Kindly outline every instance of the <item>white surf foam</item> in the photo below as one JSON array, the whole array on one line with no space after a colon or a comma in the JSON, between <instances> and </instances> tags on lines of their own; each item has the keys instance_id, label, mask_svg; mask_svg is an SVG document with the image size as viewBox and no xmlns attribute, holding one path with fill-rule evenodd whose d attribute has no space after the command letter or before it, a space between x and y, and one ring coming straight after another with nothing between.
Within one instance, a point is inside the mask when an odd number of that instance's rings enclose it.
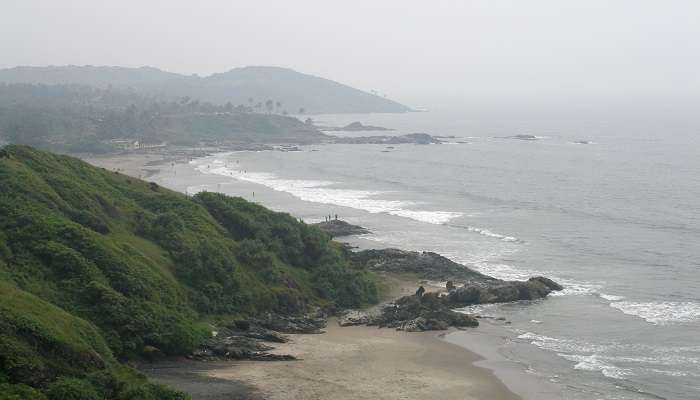
<instances>
[{"instance_id":1,"label":"white surf foam","mask_svg":"<svg viewBox=\"0 0 700 400\"><path fill-rule=\"evenodd\" d=\"M558 355L570 361L576 362L573 369L591 371L599 371L606 377L618 379L622 379L626 376L631 374L629 370L617 367L611 363L601 360L599 355L595 354L590 355L570 354L565 354L559 353Z\"/></svg>"},{"instance_id":2,"label":"white surf foam","mask_svg":"<svg viewBox=\"0 0 700 400\"><path fill-rule=\"evenodd\" d=\"M619 301L624 299L625 297L623 296L613 295L602 293L597 294L603 299L610 301Z\"/></svg>"},{"instance_id":3,"label":"white surf foam","mask_svg":"<svg viewBox=\"0 0 700 400\"><path fill-rule=\"evenodd\" d=\"M568 339L556 338L531 332L525 332L516 337L542 349L554 352L559 356L575 363L574 368L581 370L598 371L607 377L619 379L632 375L645 375L651 372L662 375L671 376L696 376L700 375L694 372L694 366L700 365L700 347L696 346L675 347L642 345L631 343L624 343L598 344Z\"/></svg>"},{"instance_id":4,"label":"white surf foam","mask_svg":"<svg viewBox=\"0 0 700 400\"><path fill-rule=\"evenodd\" d=\"M435 224L444 224L455 218L461 217L463 214L458 212L442 211L420 211L414 210L400 209L398 210L388 211L389 214L408 218L423 222Z\"/></svg>"},{"instance_id":5,"label":"white surf foam","mask_svg":"<svg viewBox=\"0 0 700 400\"><path fill-rule=\"evenodd\" d=\"M484 236L495 238L505 241L510 242L521 242L518 238L511 236L504 235L497 233L491 231L487 229L471 226L467 226L466 229L471 232L477 233Z\"/></svg>"},{"instance_id":6,"label":"white surf foam","mask_svg":"<svg viewBox=\"0 0 700 400\"><path fill-rule=\"evenodd\" d=\"M700 304L692 302L641 302L620 301L616 302L612 302L610 306L619 310L628 315L636 316L656 325L662 325L682 323L696 322L700 321Z\"/></svg>"},{"instance_id":7,"label":"white surf foam","mask_svg":"<svg viewBox=\"0 0 700 400\"><path fill-rule=\"evenodd\" d=\"M628 375L632 374L631 370L618 367L611 363L609 357L599 354L614 346L595 344L551 337L530 332L526 332L516 338L524 340L540 348L554 352L559 356L575 363L574 368L578 370L595 371L602 373L606 377L621 379Z\"/></svg>"},{"instance_id":8,"label":"white surf foam","mask_svg":"<svg viewBox=\"0 0 700 400\"><path fill-rule=\"evenodd\" d=\"M453 219L463 216L460 212L417 210L406 208L419 203L409 201L380 199L376 197L388 192L350 189L345 189L334 187L337 183L332 181L289 179L282 179L272 173L252 172L231 168L220 160L215 160L200 164L195 168L202 173L222 175L239 180L263 185L277 191L288 193L302 200L324 204L328 204L364 210L371 213L385 213L433 224L444 224Z\"/></svg>"}]
</instances>

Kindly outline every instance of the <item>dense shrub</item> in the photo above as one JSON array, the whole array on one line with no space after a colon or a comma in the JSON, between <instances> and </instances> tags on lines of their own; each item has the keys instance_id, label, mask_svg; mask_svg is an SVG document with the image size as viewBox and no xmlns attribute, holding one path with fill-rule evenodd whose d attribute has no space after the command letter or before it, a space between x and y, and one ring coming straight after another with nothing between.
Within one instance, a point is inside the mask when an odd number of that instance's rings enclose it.
<instances>
[{"instance_id":1,"label":"dense shrub","mask_svg":"<svg viewBox=\"0 0 700 400\"><path fill-rule=\"evenodd\" d=\"M146 346L153 346L168 354L188 353L210 334L197 321L209 316L254 314L272 310L292 313L305 311L312 304L355 306L376 301L376 287L370 275L353 269L344 255L326 235L284 213L277 213L242 199L211 193L201 193L192 198L132 178L95 168L73 158L54 155L23 146L6 146L0 166L0 287L19 295L12 306L0 301L0 383L12 384L14 392L38 388L51 399L132 398L180 398L178 394L137 380L131 385L112 371L120 366L111 354L124 358L139 356Z\"/></svg>"}]
</instances>

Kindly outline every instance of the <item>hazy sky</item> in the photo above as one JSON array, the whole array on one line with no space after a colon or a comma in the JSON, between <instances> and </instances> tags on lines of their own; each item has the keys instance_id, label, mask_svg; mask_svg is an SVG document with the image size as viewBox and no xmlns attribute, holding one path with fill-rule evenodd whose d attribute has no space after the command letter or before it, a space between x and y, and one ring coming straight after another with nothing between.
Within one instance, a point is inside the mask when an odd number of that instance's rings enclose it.
<instances>
[{"instance_id":1,"label":"hazy sky","mask_svg":"<svg viewBox=\"0 0 700 400\"><path fill-rule=\"evenodd\" d=\"M698 100L700 96L700 1L588 0L441 1L287 0L224 0L110 1L80 0L0 0L0 66L76 64L138 66L149 65L171 71L204 75L246 65L278 65L333 79L365 90L374 89L416 106L442 98L462 102L510 103L590 100L625 101L629 99Z\"/></svg>"}]
</instances>

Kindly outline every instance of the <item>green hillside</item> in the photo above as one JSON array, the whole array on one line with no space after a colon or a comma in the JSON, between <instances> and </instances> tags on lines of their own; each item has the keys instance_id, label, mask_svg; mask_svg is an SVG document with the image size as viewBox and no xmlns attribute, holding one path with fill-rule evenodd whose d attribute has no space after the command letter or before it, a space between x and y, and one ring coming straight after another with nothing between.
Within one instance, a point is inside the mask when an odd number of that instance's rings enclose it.
<instances>
[{"instance_id":1,"label":"green hillside","mask_svg":"<svg viewBox=\"0 0 700 400\"><path fill-rule=\"evenodd\" d=\"M411 111L409 107L383 97L362 91L334 81L302 73L286 68L259 66L243 67L205 77L194 75L182 75L164 71L151 67L133 68L102 66L50 66L46 67L18 67L0 70L0 83L27 83L51 85L60 84L77 84L105 88L128 88L147 95L178 97L190 96L201 101L222 105L229 103L257 107L265 111L268 100L272 111L280 113L287 112L294 115L302 109L307 113L359 113L382 112L395 113Z\"/></svg>"},{"instance_id":2,"label":"green hillside","mask_svg":"<svg viewBox=\"0 0 700 400\"><path fill-rule=\"evenodd\" d=\"M213 318L251 315L266 311L300 312L312 305L347 307L376 301L377 291L372 277L353 268L336 244L319 231L286 214L273 212L251 202L214 193L202 193L192 198L134 178L95 168L75 158L48 153L24 146L11 145L0 150L0 399L156 399L179 398L177 393L147 383L139 374L119 362L157 349L166 354L183 354L193 349L211 330L202 322Z\"/></svg>"}]
</instances>

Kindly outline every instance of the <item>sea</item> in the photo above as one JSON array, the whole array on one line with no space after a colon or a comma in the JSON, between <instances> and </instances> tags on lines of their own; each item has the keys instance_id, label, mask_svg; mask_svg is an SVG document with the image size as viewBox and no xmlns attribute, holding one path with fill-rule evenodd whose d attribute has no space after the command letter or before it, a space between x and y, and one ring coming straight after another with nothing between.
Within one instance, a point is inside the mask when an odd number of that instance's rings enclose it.
<instances>
[{"instance_id":1,"label":"sea","mask_svg":"<svg viewBox=\"0 0 700 400\"><path fill-rule=\"evenodd\" d=\"M461 311L482 315L482 328L448 334L447 340L470 348L480 341L479 333L488 332L494 342L497 360L485 365L496 372L505 365L516 374L502 374L505 383L517 392L518 375L539 382L520 394L525 398L602 399L662 399L693 400L700 399L700 127L696 115L665 109L612 107L599 109L568 107L498 108L459 107L401 114L353 114L311 116L319 126L343 126L354 121L393 129L385 132L331 132L343 136L394 135L422 132L441 137L443 144L359 145L334 144L299 146L297 151L250 151L221 153L168 167L152 179L184 192L215 191L246 198L311 223L330 215L367 228L373 233L347 239L351 244L364 248L394 247L411 250L436 252L476 270L501 279L520 280L541 274L565 285L564 290L537 301L472 307ZM517 135L531 135L530 140L512 138Z\"/></svg>"}]
</instances>

